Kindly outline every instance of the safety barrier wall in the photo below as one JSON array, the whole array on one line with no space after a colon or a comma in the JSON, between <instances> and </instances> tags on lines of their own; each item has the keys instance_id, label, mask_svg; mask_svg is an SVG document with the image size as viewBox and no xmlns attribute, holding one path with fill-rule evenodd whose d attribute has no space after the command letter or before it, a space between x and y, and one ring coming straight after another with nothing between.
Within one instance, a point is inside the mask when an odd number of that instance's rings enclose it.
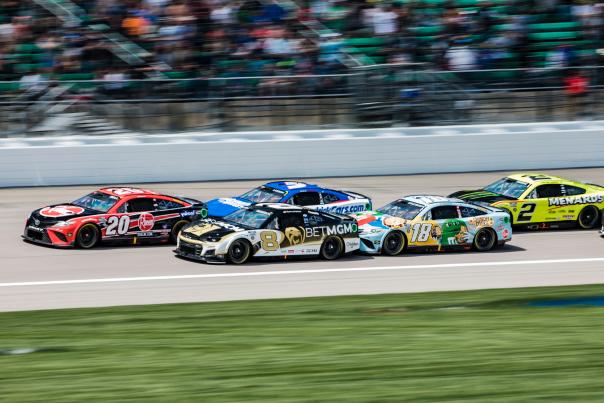
<instances>
[{"instance_id":1,"label":"safety barrier wall","mask_svg":"<svg viewBox=\"0 0 604 403\"><path fill-rule=\"evenodd\" d=\"M19 139L0 140L0 187L25 186L187 181L377 175L424 173L537 169L602 166L604 154L604 122L581 122L468 126L366 130L263 133L203 134L105 138L58 138L31 140Z\"/></svg>"}]
</instances>

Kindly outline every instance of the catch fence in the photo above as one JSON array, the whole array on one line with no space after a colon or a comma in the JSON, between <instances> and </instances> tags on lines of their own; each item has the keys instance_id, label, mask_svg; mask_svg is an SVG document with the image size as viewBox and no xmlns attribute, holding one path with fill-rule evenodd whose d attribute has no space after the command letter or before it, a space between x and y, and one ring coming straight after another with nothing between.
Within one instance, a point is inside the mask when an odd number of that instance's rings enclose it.
<instances>
[{"instance_id":1,"label":"catch fence","mask_svg":"<svg viewBox=\"0 0 604 403\"><path fill-rule=\"evenodd\" d=\"M603 118L604 110L601 94L604 87L604 71L598 67L457 71L434 71L420 64L378 65L355 68L348 74L326 75L235 77L128 80L65 81L32 79L19 82L0 82L0 127L4 135L61 133L66 134L110 134L129 131L151 133L194 131L290 130L297 129L375 127L554 121ZM582 82L587 83L585 91L572 95L569 87L579 88Z\"/></svg>"}]
</instances>

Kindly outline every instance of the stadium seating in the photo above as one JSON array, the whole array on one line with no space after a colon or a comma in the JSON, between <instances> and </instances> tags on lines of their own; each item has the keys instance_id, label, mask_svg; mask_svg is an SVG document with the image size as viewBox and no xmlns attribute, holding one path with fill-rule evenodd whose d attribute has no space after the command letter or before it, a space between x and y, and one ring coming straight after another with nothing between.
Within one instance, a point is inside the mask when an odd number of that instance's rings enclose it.
<instances>
[{"instance_id":1,"label":"stadium seating","mask_svg":"<svg viewBox=\"0 0 604 403\"><path fill-rule=\"evenodd\" d=\"M232 17L240 22L234 25L221 25L197 14L196 36L183 39L163 38L157 34L162 27L153 35L130 36L125 33L120 20L115 21L113 15L99 15L95 1L52 0L57 4L68 8L79 4L83 7L78 15L82 27L66 28L65 24L50 11L31 0L21 1L17 8L3 9L0 1L0 23L8 24L26 16L32 19L27 23L32 34L11 40L4 38L0 80L18 80L24 75L42 73L47 77L63 82L89 80L102 77L109 68L121 68L132 76L145 77L138 70L147 71L161 65L173 64L156 72L167 79L180 80L202 76L226 77L275 74L328 73L342 71L343 66L337 63L347 57L352 57L359 63L367 65L388 63L399 47L415 49L412 62L430 63L434 68L446 68L442 61L443 46L450 46L460 35L453 35L443 16L453 10L476 20L478 13L489 11L492 21L488 27L466 32L462 39L463 43L477 50L482 50L488 39L511 32L524 36L523 45L499 50L496 59L490 61L489 68L510 69L521 67L543 67L547 65L549 53L561 46L571 46L575 60L592 60L596 55L595 50L603 47L602 41L587 35L580 21L575 20L567 5L540 14L532 12L525 14L507 0L397 0L391 3L396 8L407 7L410 16L409 23L397 33L389 35L374 35L371 24L353 28L347 23L351 15L347 12L360 3L341 1L331 7L329 17L313 15L321 25L312 32L304 32L306 26L295 20L297 13L284 5L282 15L276 20L271 20L265 10L234 13ZM152 56L143 60L146 65L130 64L117 57L101 66L92 66L80 60L69 65L62 60L63 53L73 49L72 38L86 34L124 34L127 38L119 47L125 52L132 52L128 48L140 46ZM240 41L234 30L239 27L247 35L256 28L265 28L269 22L298 40L302 38L313 40L317 51L276 56L257 49L250 53L237 56L234 50ZM167 44L181 43L191 53L183 62L171 62L171 55L166 56L161 48ZM40 40L50 36L60 37L61 42L56 50L42 46ZM523 35L517 30L517 22L513 19L519 16L525 21ZM510 72L488 73L495 78L515 76ZM0 92L15 90L15 85L0 85ZM73 88L83 90L92 87L77 82ZM326 33L337 39L326 45ZM223 46L209 46L213 40L219 41ZM130 13L125 9L119 18L124 18ZM373 7L372 3L365 3L364 8ZM115 4L137 3L114 1ZM305 65L305 70L297 70Z\"/></svg>"}]
</instances>

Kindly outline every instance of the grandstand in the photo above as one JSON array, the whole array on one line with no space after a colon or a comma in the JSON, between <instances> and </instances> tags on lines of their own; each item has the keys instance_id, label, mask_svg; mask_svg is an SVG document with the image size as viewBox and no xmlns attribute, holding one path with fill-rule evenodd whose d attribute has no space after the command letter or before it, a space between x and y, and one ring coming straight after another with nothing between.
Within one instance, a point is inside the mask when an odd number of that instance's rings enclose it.
<instances>
[{"instance_id":1,"label":"grandstand","mask_svg":"<svg viewBox=\"0 0 604 403\"><path fill-rule=\"evenodd\" d=\"M388 125L401 119L408 124L430 124L430 117L442 110L455 111L448 121L477 119L455 110L475 108L477 101L488 110L481 118L492 121L495 110L503 106L499 96L484 96L484 90L523 90L523 96L514 98L510 116L528 107L515 99L528 98L533 110L528 120L540 118L538 108L551 109L551 100L543 98L543 89L562 91L567 75L589 75L591 88L599 88L602 41L603 7L590 1L446 0L400 0L388 1L298 0L208 1L177 0L0 0L0 91L4 126L15 131L9 120L19 118L25 129L35 128L48 110L82 115L81 103L138 100L162 100L167 105L181 99L200 101L187 112L207 115L191 126L163 125L165 129L176 130L218 125L223 128L276 126L274 114L314 116L318 126L348 125L360 120L375 126ZM103 106L85 112L110 118L102 133L113 133L128 124L116 115L127 115L122 106L118 114ZM272 99L289 96L288 103L255 102L252 106L245 99ZM336 111L325 118L321 99L327 98ZM232 125L234 116L250 116L254 122ZM282 127L298 126L300 122L285 118ZM182 108L165 106L174 114L185 113ZM137 114L143 118L155 113L148 110ZM89 123L100 116L85 116ZM364 94L364 88L369 86L372 93ZM40 114L40 99L45 103Z\"/></svg>"},{"instance_id":2,"label":"grandstand","mask_svg":"<svg viewBox=\"0 0 604 403\"><path fill-rule=\"evenodd\" d=\"M98 78L118 69L132 78L144 78L151 72L160 73L169 78L256 76L279 74L332 74L354 65L368 65L395 62L428 63L434 68L471 70L480 68L501 69L595 64L598 60L596 50L602 48L602 8L588 4L560 4L533 8L529 2L465 0L397 0L392 3L378 3L355 1L317 1L299 5L291 2L259 2L145 1L8 0L0 2L2 54L1 79L16 80L27 74L38 73L61 80L84 80Z\"/></svg>"}]
</instances>

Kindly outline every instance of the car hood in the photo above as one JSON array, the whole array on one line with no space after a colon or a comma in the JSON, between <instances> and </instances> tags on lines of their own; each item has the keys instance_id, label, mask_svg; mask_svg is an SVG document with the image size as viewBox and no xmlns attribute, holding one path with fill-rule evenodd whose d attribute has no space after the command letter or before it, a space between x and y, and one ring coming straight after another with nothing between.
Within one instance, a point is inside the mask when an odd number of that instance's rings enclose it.
<instances>
[{"instance_id":1,"label":"car hood","mask_svg":"<svg viewBox=\"0 0 604 403\"><path fill-rule=\"evenodd\" d=\"M221 198L213 199L207 202L208 215L212 217L223 217L235 211L240 209L251 205L252 203L245 199L238 197L232 198Z\"/></svg>"},{"instance_id":2,"label":"car hood","mask_svg":"<svg viewBox=\"0 0 604 403\"><path fill-rule=\"evenodd\" d=\"M238 232L246 231L245 229L220 220L210 219L203 219L188 225L182 230L182 237L202 241L208 241L208 239L222 239L228 235Z\"/></svg>"},{"instance_id":3,"label":"car hood","mask_svg":"<svg viewBox=\"0 0 604 403\"><path fill-rule=\"evenodd\" d=\"M377 211L366 211L364 212L351 214L353 218L355 218L359 226L362 230L369 229L377 230L378 229L387 230L397 228L402 229L406 231L411 222L411 221L379 212Z\"/></svg>"},{"instance_id":4,"label":"car hood","mask_svg":"<svg viewBox=\"0 0 604 403\"><path fill-rule=\"evenodd\" d=\"M36 210L31 213L31 218L40 222L47 223L53 223L70 220L71 219L86 216L102 214L101 212L94 210L85 208L68 203L58 204L43 207Z\"/></svg>"},{"instance_id":5,"label":"car hood","mask_svg":"<svg viewBox=\"0 0 604 403\"><path fill-rule=\"evenodd\" d=\"M452 193L449 197L459 198L465 201L472 202L482 202L491 204L498 201L507 200L512 200L511 198L495 193L485 190L479 189L477 190L465 190Z\"/></svg>"}]
</instances>

